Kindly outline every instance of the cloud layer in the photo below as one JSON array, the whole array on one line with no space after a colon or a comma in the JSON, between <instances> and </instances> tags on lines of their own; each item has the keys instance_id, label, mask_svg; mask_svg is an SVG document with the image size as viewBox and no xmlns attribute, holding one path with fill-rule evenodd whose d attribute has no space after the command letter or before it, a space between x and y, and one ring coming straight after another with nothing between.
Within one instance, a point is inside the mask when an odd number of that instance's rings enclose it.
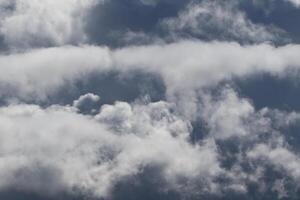
<instances>
[{"instance_id":1,"label":"cloud layer","mask_svg":"<svg viewBox=\"0 0 300 200\"><path fill-rule=\"evenodd\" d=\"M181 199L298 199L299 190L300 168L298 124L300 117L299 110L287 101L277 107L269 102L259 107L259 98L249 98L239 85L253 79L255 90L260 90L260 77L269 76L275 81L283 79L288 81L287 87L297 88L300 63L300 47L297 41L297 30L291 28L284 17L277 19L277 8L280 4L284 9L300 15L297 1L252 1L247 3L236 0L191 0L187 1L153 0L90 0L86 1L76 0L59 1L55 0L30 1L16 0L12 1L0 0L0 67L0 197L13 190L15 194L38 196L42 199L63 199L65 195L81 199ZM269 100L279 98L271 87ZM99 88L105 88L106 94L101 94ZM255 96L267 96L258 92ZM152 90L157 94L153 99Z\"/></svg>"}]
</instances>

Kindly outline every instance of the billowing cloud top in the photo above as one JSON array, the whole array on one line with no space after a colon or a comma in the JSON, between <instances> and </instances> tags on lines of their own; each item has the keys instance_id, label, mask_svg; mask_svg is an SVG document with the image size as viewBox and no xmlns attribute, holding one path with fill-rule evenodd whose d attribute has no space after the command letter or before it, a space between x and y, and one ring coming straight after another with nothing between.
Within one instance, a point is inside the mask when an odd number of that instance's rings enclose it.
<instances>
[{"instance_id":1,"label":"billowing cloud top","mask_svg":"<svg viewBox=\"0 0 300 200\"><path fill-rule=\"evenodd\" d=\"M0 178L0 198L9 200L26 199L92 199L125 200L138 199L155 200L164 199L299 199L300 164L299 131L300 110L298 77L300 68L300 29L295 26L300 19L300 2L296 0L265 0L259 1L217 0L16 0L0 0Z\"/></svg>"}]
</instances>

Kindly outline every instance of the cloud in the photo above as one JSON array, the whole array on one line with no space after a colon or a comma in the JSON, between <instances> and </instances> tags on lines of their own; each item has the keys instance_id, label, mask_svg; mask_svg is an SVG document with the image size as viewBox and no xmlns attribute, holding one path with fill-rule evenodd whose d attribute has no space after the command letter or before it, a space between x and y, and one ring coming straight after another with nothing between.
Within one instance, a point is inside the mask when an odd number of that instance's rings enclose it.
<instances>
[{"instance_id":1,"label":"cloud","mask_svg":"<svg viewBox=\"0 0 300 200\"><path fill-rule=\"evenodd\" d=\"M289 35L282 29L274 25L265 22L262 16L255 15L257 18L247 17L253 13L249 7L244 10L246 2L235 0L227 0L223 1L217 0L188 0L184 1L172 0L134 0L129 3L118 0L110 0L96 6L89 12L88 23L86 31L92 43L101 44L115 47L126 46L134 44L146 44L163 41L168 42L174 42L180 39L188 39L192 38L209 41L215 40L228 41L237 41L242 44L257 43L268 41L278 44L289 43L291 39Z\"/></svg>"},{"instance_id":2,"label":"cloud","mask_svg":"<svg viewBox=\"0 0 300 200\"><path fill-rule=\"evenodd\" d=\"M73 101L73 107L74 107L80 110L85 109L87 107L93 107L93 104L97 103L100 99L100 97L99 96L92 93L86 93L88 94L81 95L77 100ZM95 110L92 110L92 112L95 112Z\"/></svg>"},{"instance_id":3,"label":"cloud","mask_svg":"<svg viewBox=\"0 0 300 200\"><path fill-rule=\"evenodd\" d=\"M266 144L262 143L264 144L257 144L254 149L253 149L247 153L247 155L250 159L254 159L258 160L265 159L267 160L266 164L271 164L278 168L280 169L278 170L283 170L297 182L298 182L300 176L300 172L299 168L300 166L300 162L299 155L289 150L288 147L283 144L271 145L273 144Z\"/></svg>"},{"instance_id":4,"label":"cloud","mask_svg":"<svg viewBox=\"0 0 300 200\"><path fill-rule=\"evenodd\" d=\"M3 67L2 70L8 72L0 78L2 92L3 92L1 96L13 93L11 97L25 97L22 99L46 99L48 95L56 91L61 87L70 83L76 79L81 79L92 73L96 70L100 72L106 70L106 68L111 67L111 59L107 48L100 48L91 46L89 47L72 47L64 46L66 47L32 50L27 52L18 54L12 54L5 56L4 55L0 56L0 62Z\"/></svg>"},{"instance_id":5,"label":"cloud","mask_svg":"<svg viewBox=\"0 0 300 200\"><path fill-rule=\"evenodd\" d=\"M145 166L157 166L161 168L163 177L171 188L179 184L177 178L182 177L192 178L201 177L209 183L213 184L213 179L221 170L218 164L216 146L211 142L207 142L197 145L192 145L187 141L188 123L182 120L170 111L170 105L165 102L152 103L145 105L131 105L124 102L119 102L114 105L105 105L96 117L79 114L70 106L53 106L43 109L35 105L12 105L0 108L1 140L0 175L1 173L0 189L13 188L26 192L33 192L44 195L53 195L62 191L72 192L72 188L76 188L80 191L90 193L97 196L106 196L116 183L126 177L141 173ZM123 112L125 107L127 111Z\"/></svg>"},{"instance_id":6,"label":"cloud","mask_svg":"<svg viewBox=\"0 0 300 200\"><path fill-rule=\"evenodd\" d=\"M256 114L255 109L247 99L240 98L235 91L229 88L226 88L221 91L220 97L202 96L203 100L203 105L201 105L201 113L199 114L206 123L210 130L210 135L218 139L227 139L231 137L237 137L242 136L252 135L256 134L256 130L261 131L268 129L269 124L267 120L262 117ZM212 98L218 99L214 101ZM254 128L250 128L253 126Z\"/></svg>"},{"instance_id":7,"label":"cloud","mask_svg":"<svg viewBox=\"0 0 300 200\"><path fill-rule=\"evenodd\" d=\"M182 104L183 110L196 111L197 98L197 90L216 85L221 81L228 80L234 77L242 77L264 72L276 75L286 75L289 68L297 68L299 65L298 56L295 50L299 48L297 45L289 45L280 47L276 47L266 44L243 46L236 43L224 42L211 42L211 43L191 41L181 41L181 42L164 45L154 45L124 48L113 52L114 60L119 70L124 71L135 69L143 70L160 74L166 85L167 98L172 101L180 100L180 104ZM190 117L195 115L191 112L185 114Z\"/></svg>"},{"instance_id":8,"label":"cloud","mask_svg":"<svg viewBox=\"0 0 300 200\"><path fill-rule=\"evenodd\" d=\"M148 188L147 178L152 180L150 188L168 195L175 191L179 199L218 199L236 197L243 199L259 196L263 198L268 196L289 197L292 190L299 192L300 160L298 149L291 140L288 131L298 123L300 116L298 112L267 108L257 109L254 101L230 86L231 80L264 74L279 77L299 74L300 58L300 46L296 44L276 46L285 33L273 26L257 23L248 18L249 11L237 0L220 1L216 0L208 1L134 0L130 1L116 0L67 0L63 1L51 0L14 1L0 0L0 43L8 49L0 55L0 196L2 191L16 191L56 199L58 194L82 195L86 198L102 198L115 199L115 192L122 192L122 183L127 193L136 193L130 189L133 183ZM151 84L157 80L149 76L157 77L164 85L155 99L151 99ZM58 94L69 100L59 105L53 99ZM115 101L112 92L120 94L122 101ZM111 83L120 77L127 85ZM68 93L78 87L83 90ZM95 44L107 44L108 46L95 46Z\"/></svg>"},{"instance_id":9,"label":"cloud","mask_svg":"<svg viewBox=\"0 0 300 200\"><path fill-rule=\"evenodd\" d=\"M275 41L279 40L282 32L274 27L269 27L266 25L253 23L250 19L247 18L246 14L238 8L238 1L221 1L217 0L209 1L205 0L198 3L192 2L183 10L179 13L178 17L175 17L163 20L161 26L169 31L172 36L181 37L186 35L193 37L210 40L239 41L243 43L251 42Z\"/></svg>"},{"instance_id":10,"label":"cloud","mask_svg":"<svg viewBox=\"0 0 300 200\"><path fill-rule=\"evenodd\" d=\"M122 74L129 74L138 71L155 74L161 76L166 86L167 98L172 101L176 101L183 107L181 112L186 112L186 116L193 116L192 111L196 111L197 97L197 91L207 87L213 86L224 80L227 80L233 77L241 77L263 72L279 76L288 74L288 69L298 69L300 62L298 54L299 50L299 45L289 45L278 47L266 44L242 46L237 43L223 42L211 42L182 41L176 43L161 45L157 44L151 45L127 47L119 49L113 50L103 47L88 46L74 47L61 47L35 50L24 53L7 55L0 56L0 63L2 67L2 72L0 76L1 96L7 98L11 97L29 100L33 99L44 100L63 86L67 85L71 85L77 80L83 80L91 74L116 71Z\"/></svg>"},{"instance_id":11,"label":"cloud","mask_svg":"<svg viewBox=\"0 0 300 200\"><path fill-rule=\"evenodd\" d=\"M228 191L240 193L247 193L249 183L254 184L263 184L265 163L260 160L266 157L273 165L282 168L297 179L297 162L298 156L290 151L277 140L273 140L279 135L269 122L274 117L278 121L283 121L289 116L289 123L298 119L295 114L265 109L256 112L248 100L242 98L232 89L225 87L221 92L221 96L200 96L206 101L199 105L202 119L208 123L209 129L209 134L201 140L193 144L189 141L192 130L190 121L179 113L175 104L164 101L152 103L138 102L130 104L126 102L117 102L112 105L103 105L96 115L85 115L78 113L76 108L68 105L64 106L53 105L47 108L42 108L36 105L21 104L4 106L0 108L1 154L0 174L2 178L0 182L0 189L13 188L21 191L32 192L48 196L54 196L61 192L75 193L79 191L93 196L102 197L108 197L116 184L143 173L147 167L158 167L163 184L166 190L173 190L181 192L183 196L187 195L191 192L197 191L193 197L204 194L222 195ZM238 153L227 152L226 147L229 143L232 137L237 138ZM243 168L244 165L251 167L252 162L256 163L257 169L249 171ZM223 162L233 162L233 166L228 168ZM88 93L85 97L95 96ZM291 164L285 166L286 161ZM281 141L286 141L281 136Z\"/></svg>"},{"instance_id":12,"label":"cloud","mask_svg":"<svg viewBox=\"0 0 300 200\"><path fill-rule=\"evenodd\" d=\"M208 86L217 82L233 76L240 76L247 75L252 73L265 71L274 74L279 74L289 67L296 67L299 65L296 51L299 48L298 45L289 45L280 47L276 47L266 44L243 46L236 43L220 42L214 42L210 43L191 41L181 41L181 42L164 45L154 45L134 47L130 47L117 50L113 52L113 59L119 70L124 71L134 69L141 69L147 71L158 72L163 76L167 84L171 83L180 88L187 86L194 87L199 87Z\"/></svg>"},{"instance_id":13,"label":"cloud","mask_svg":"<svg viewBox=\"0 0 300 200\"><path fill-rule=\"evenodd\" d=\"M300 6L300 1L298 0L285 0L287 1L298 7Z\"/></svg>"},{"instance_id":14,"label":"cloud","mask_svg":"<svg viewBox=\"0 0 300 200\"><path fill-rule=\"evenodd\" d=\"M81 43L87 40L84 30L84 18L88 9L97 2L94 0L88 0L84 1L80 0L68 0L64 1L54 0L40 0L42 1L34 0L30 1L14 0L13 1L7 0L0 1L0 9L6 11L0 15L2 15L0 21L0 32L4 39L4 43L11 49L18 50L25 48L51 46L58 46L66 44L76 44Z\"/></svg>"}]
</instances>

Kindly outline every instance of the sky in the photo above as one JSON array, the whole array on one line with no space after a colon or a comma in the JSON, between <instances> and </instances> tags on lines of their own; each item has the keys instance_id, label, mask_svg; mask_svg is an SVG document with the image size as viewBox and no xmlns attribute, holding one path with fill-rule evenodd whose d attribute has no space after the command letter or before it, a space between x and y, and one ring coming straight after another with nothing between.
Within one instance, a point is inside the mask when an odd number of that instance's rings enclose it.
<instances>
[{"instance_id":1,"label":"sky","mask_svg":"<svg viewBox=\"0 0 300 200\"><path fill-rule=\"evenodd\" d=\"M227 200L296 200L300 198L300 25L300 0L43 0L0 0L0 199L11 200Z\"/></svg>"}]
</instances>

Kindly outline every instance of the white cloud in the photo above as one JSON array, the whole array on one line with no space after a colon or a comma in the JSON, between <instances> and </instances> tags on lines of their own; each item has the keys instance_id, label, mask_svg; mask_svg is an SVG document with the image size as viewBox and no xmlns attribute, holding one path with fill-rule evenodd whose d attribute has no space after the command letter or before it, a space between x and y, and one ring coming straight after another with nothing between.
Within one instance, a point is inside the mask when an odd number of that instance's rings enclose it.
<instances>
[{"instance_id":1,"label":"white cloud","mask_svg":"<svg viewBox=\"0 0 300 200\"><path fill-rule=\"evenodd\" d=\"M264 164L267 163L285 171L298 182L300 178L300 158L298 154L291 151L286 144L283 136L274 141L280 134L277 129L298 122L300 114L295 112L291 113L265 108L257 112L249 99L241 98L234 90L227 87L223 88L221 94L215 96L205 89L236 76L241 77L264 72L280 76L288 74L288 69L300 69L300 45L289 45L276 47L269 44L259 44L244 46L234 42L221 42L179 41L168 44L154 44L142 46L129 46L117 49L95 46L64 46L68 44L80 44L86 41L84 30L84 18L87 11L97 0L34 0L30 1L16 0L12 1L0 0L0 33L7 45L18 52L0 56L0 99L8 98L8 105L0 108L0 189L11 188L50 195L62 191L78 188L102 198L108 195L115 184L125 178L143 173L143 168L151 166L159 167L161 177L170 187L181 190L194 184L191 188L200 193L204 190L219 193L228 189L243 193L247 191L247 183L259 183L264 175ZM53 105L47 108L31 105L10 103L35 100L46 101L48 97L63 88L71 86L77 80L88 80L88 75L105 73L110 71L127 74L138 71L155 73L162 77L167 89L167 100L153 103L137 103L117 102L112 105L103 105L95 115L84 115L78 112L87 102L96 103L101 97L90 93L81 96L70 105L63 106ZM261 41L274 40L276 36L266 27L254 24L232 5L228 5L215 1L203 1L199 4L191 4L178 17L164 21L172 33L186 29L197 35L210 35L210 30L225 31L225 36L240 40ZM201 140L191 144L190 137L192 130L191 122L196 119L203 120L208 129L208 134ZM224 144L232 138L236 139L238 152L221 152ZM256 169L250 172L243 169L243 164L250 164L255 161ZM160 0L140 0L146 5L155 6ZM20 51L27 48L49 46L61 46L59 47ZM272 188L286 194L280 182ZM235 162L232 167L222 168L224 161ZM226 186L215 181L224 178ZM182 185L183 179L188 181Z\"/></svg>"},{"instance_id":2,"label":"white cloud","mask_svg":"<svg viewBox=\"0 0 300 200\"><path fill-rule=\"evenodd\" d=\"M297 123L300 119L300 113L294 111L290 112L280 110L276 109L263 108L260 112L261 115L270 118L275 127L280 128L284 127L288 127Z\"/></svg>"},{"instance_id":3,"label":"white cloud","mask_svg":"<svg viewBox=\"0 0 300 200\"><path fill-rule=\"evenodd\" d=\"M236 43L220 42L213 42L209 43L192 41L181 41L181 42L165 45L153 45L137 47L130 47L118 50L113 53L113 60L120 71L127 71L131 69L139 69L148 72L160 73L166 85L167 91L167 96L169 100L176 101L180 100L179 107L183 107L182 110L189 112L185 114L189 117L194 116L197 109L197 101L195 97L197 97L197 90L210 86L215 85L221 81L229 79L236 76L240 77L265 72L277 75L286 75L288 67L293 67L298 68L300 61L298 53L299 49L299 45L289 45L280 47L276 47L266 44L247 46L242 46Z\"/></svg>"},{"instance_id":4,"label":"white cloud","mask_svg":"<svg viewBox=\"0 0 300 200\"><path fill-rule=\"evenodd\" d=\"M63 47L35 50L20 54L4 55L0 56L0 63L2 71L0 75L1 96L6 96L13 91L15 97L20 97L23 99L44 99L67 83L72 83L72 81L82 79L91 73L109 71L113 70L122 73L130 73L135 70L140 70L143 72L151 72L161 75L166 86L168 99L172 101L176 101L180 100L180 107L184 107L187 116L192 116L197 107L196 91L205 87L214 85L223 80L229 79L234 76L242 76L265 72L277 75L287 75L287 69L295 67L296 70L300 64L299 51L299 45L291 45L276 47L266 44L247 46L242 46L236 43L220 42L214 42L210 43L190 41L182 41L177 43L162 45L151 45L135 47L129 47L113 50L103 47L86 46L78 47Z\"/></svg>"},{"instance_id":5,"label":"white cloud","mask_svg":"<svg viewBox=\"0 0 300 200\"><path fill-rule=\"evenodd\" d=\"M268 161L278 169L281 170L285 170L290 177L291 177L298 182L300 177L300 159L299 155L295 153L288 149L289 148L285 145L280 143L276 145L272 144L268 144L262 143L261 144L257 144L252 150L247 153L247 155L250 159L257 160L263 160L264 162Z\"/></svg>"},{"instance_id":6,"label":"white cloud","mask_svg":"<svg viewBox=\"0 0 300 200\"><path fill-rule=\"evenodd\" d=\"M179 13L179 16L163 20L161 26L167 29L172 35L178 36L188 34L192 37L194 36L212 40L236 40L244 42L252 42L275 41L279 39L278 35L282 32L275 28L260 24L256 24L247 18L246 14L237 7L238 1L205 0L198 3L192 1L184 10Z\"/></svg>"},{"instance_id":7,"label":"white cloud","mask_svg":"<svg viewBox=\"0 0 300 200\"><path fill-rule=\"evenodd\" d=\"M146 104L129 104L125 102L117 102L113 105L103 105L96 116L78 114L73 106L53 106L44 109L35 105L11 105L0 108L0 177L0 188L13 187L21 190L54 194L62 190L70 190L74 187L87 191L99 196L109 195L111 187L123 178L142 173L145 166L160 166L162 175L169 187L182 190L185 186L199 187L199 180L203 181L200 190L210 189L217 193L221 190L232 190L243 193L247 191L246 185L249 181L258 183L264 171L259 170L262 165L253 173L243 171L238 160L230 171L220 168L219 160L223 155L213 138L227 139L233 136L241 137L262 132L269 126L266 113L271 111L264 110L256 112L247 99L242 99L231 89L225 88L220 98L216 100L207 98L205 103L201 104L202 118L209 123L211 130L207 138L194 145L189 142L189 135L191 131L190 122L177 112L177 105L163 101ZM298 180L298 156L281 146L274 148L260 141L251 140L247 143L259 142L252 150L247 153L247 158L255 160L266 158L273 164L286 170ZM230 181L224 187L215 181L215 177L223 176ZM186 178L189 182L189 186L179 185L182 177ZM279 121L289 114L284 115L276 114ZM96 96L89 94L84 96ZM268 134L272 135L272 129Z\"/></svg>"},{"instance_id":8,"label":"white cloud","mask_svg":"<svg viewBox=\"0 0 300 200\"><path fill-rule=\"evenodd\" d=\"M226 87L222 92L221 96L216 100L212 100L210 96L204 96L203 100L204 102L201 108L200 114L202 118L206 121L210 130L210 134L216 138L222 139L226 139L235 136L245 136L249 134L255 134L254 130L248 129L257 122L255 129L260 131L264 129L263 126L268 126L268 124L261 118L256 117L255 121L252 120L252 118L255 114L255 109L247 99L243 99L238 97L235 91ZM259 124L262 126L257 126Z\"/></svg>"},{"instance_id":9,"label":"white cloud","mask_svg":"<svg viewBox=\"0 0 300 200\"><path fill-rule=\"evenodd\" d=\"M13 97L23 97L23 99L46 99L48 95L56 91L67 84L77 79L83 79L88 75L96 71L100 72L105 70L109 67L111 67L111 59L108 48L99 48L91 46L87 47L70 47L66 46L64 47L35 50L22 54L13 54L6 56L0 56L0 64L2 67L2 72L0 76L1 96L13 93Z\"/></svg>"},{"instance_id":10,"label":"white cloud","mask_svg":"<svg viewBox=\"0 0 300 200\"><path fill-rule=\"evenodd\" d=\"M213 178L221 171L217 158L217 151L214 142L204 142L200 145L191 145L186 138L179 136L188 134L188 123L177 117L169 110L170 105L165 102L151 103L147 105L130 105L126 103L120 102L115 105L108 105L103 108L96 118L79 114L70 106L54 106L44 109L34 105L12 105L0 108L0 173L1 177L0 188L11 187L26 191L41 192L47 189L47 193L54 194L62 190L70 190L75 187L99 196L108 195L111 187L118 181L127 176L135 175L142 172L144 166L160 166L164 177L170 187L178 185L177 177L185 177L189 179L200 178L206 180L208 184L213 184ZM128 110L128 114L115 120L116 113L123 112L125 106ZM119 126L118 130L110 126Z\"/></svg>"},{"instance_id":11,"label":"white cloud","mask_svg":"<svg viewBox=\"0 0 300 200\"><path fill-rule=\"evenodd\" d=\"M87 9L93 5L94 5L97 0L66 0L62 1L58 0L32 0L28 1L18 0L2 0L0 3L0 10L7 10L8 6L10 6L10 10L2 14L0 21L0 32L3 37L6 44L11 48L17 50L23 48L69 44L77 44L85 41L86 37L84 31L84 19Z\"/></svg>"},{"instance_id":12,"label":"white cloud","mask_svg":"<svg viewBox=\"0 0 300 200\"><path fill-rule=\"evenodd\" d=\"M145 71L161 73L167 85L171 87L172 83L176 87L182 89L186 87L190 87L197 88L212 85L221 80L227 79L233 76L241 76L263 71L275 74L279 74L289 67L296 67L300 64L297 51L300 47L297 45L289 45L277 48L273 46L266 44L247 46L242 46L236 43L220 42L214 42L210 43L191 41L184 41L166 45L153 45L137 47L130 47L121 49L113 52L112 56L114 61L119 70L124 71L132 69L141 69Z\"/></svg>"}]
</instances>

